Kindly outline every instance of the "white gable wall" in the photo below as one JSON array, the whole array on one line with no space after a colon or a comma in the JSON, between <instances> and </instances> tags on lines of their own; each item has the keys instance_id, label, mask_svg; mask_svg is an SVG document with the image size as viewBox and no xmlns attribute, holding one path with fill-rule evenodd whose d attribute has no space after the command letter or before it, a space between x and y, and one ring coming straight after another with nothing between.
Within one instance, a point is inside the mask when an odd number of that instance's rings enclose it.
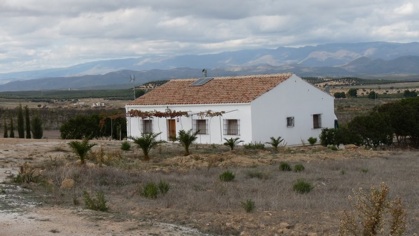
<instances>
[{"instance_id":1,"label":"white gable wall","mask_svg":"<svg viewBox=\"0 0 419 236\"><path fill-rule=\"evenodd\" d=\"M318 138L321 132L321 128L315 129L313 127L313 114L321 114L321 127L324 128L333 128L335 119L334 108L334 98L328 94L322 91L295 75L258 98L251 103L252 115L252 139L256 142L266 142L270 141L270 137L276 137L281 136L287 145L301 145L303 140L306 144L309 137L314 137ZM287 117L294 117L294 127L287 127Z\"/></svg>"},{"instance_id":2,"label":"white gable wall","mask_svg":"<svg viewBox=\"0 0 419 236\"><path fill-rule=\"evenodd\" d=\"M165 105L153 106L127 105L126 108L127 113L131 110L152 111L159 111L164 112L168 108L173 111L186 111L190 116L175 117L176 129L176 136L181 129L187 131L193 128L193 123L195 119L203 119L207 120L208 134L199 134L196 142L206 144L221 144L225 142L224 138L234 138L238 137L242 140L247 143L251 142L252 138L251 119L250 104L212 104L210 105ZM171 118L164 118L152 117L152 133L161 133L158 138L160 140L168 141L168 131L167 120ZM143 119L139 117L127 117L127 132L128 137L140 137L143 130L142 125ZM239 120L239 129L240 135L226 135L224 132L224 119L235 119ZM204 116L200 117L197 113L209 111L216 112L226 112L221 116L208 117Z\"/></svg>"}]
</instances>

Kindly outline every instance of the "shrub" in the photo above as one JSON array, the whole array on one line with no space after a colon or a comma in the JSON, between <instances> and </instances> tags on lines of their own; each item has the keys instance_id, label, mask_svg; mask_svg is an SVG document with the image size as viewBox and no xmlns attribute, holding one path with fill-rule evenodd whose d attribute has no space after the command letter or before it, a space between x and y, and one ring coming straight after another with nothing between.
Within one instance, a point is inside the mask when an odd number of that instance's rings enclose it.
<instances>
[{"instance_id":1,"label":"shrub","mask_svg":"<svg viewBox=\"0 0 419 236\"><path fill-rule=\"evenodd\" d=\"M81 162L81 164L85 164L85 159L88 153L91 149L92 147L96 145L97 144L89 144L89 140L86 138L81 142L77 141L73 141L69 143L68 144L76 155L78 156Z\"/></svg>"},{"instance_id":2,"label":"shrub","mask_svg":"<svg viewBox=\"0 0 419 236\"><path fill-rule=\"evenodd\" d=\"M244 141L239 139L241 138L236 137L238 138L233 138L235 139L231 138L230 139L224 138L225 141L227 141L223 144L230 147L230 150L234 150L234 147L238 144Z\"/></svg>"},{"instance_id":3,"label":"shrub","mask_svg":"<svg viewBox=\"0 0 419 236\"><path fill-rule=\"evenodd\" d=\"M25 163L25 164L20 167L20 170L17 176L13 178L13 180L14 182L19 184L26 183L37 183L41 180L41 176L37 173L36 172L34 168Z\"/></svg>"},{"instance_id":4,"label":"shrub","mask_svg":"<svg viewBox=\"0 0 419 236\"><path fill-rule=\"evenodd\" d=\"M301 164L296 164L294 167L294 172L300 172L305 170L305 167Z\"/></svg>"},{"instance_id":5,"label":"shrub","mask_svg":"<svg viewBox=\"0 0 419 236\"><path fill-rule=\"evenodd\" d=\"M178 139L181 144L184 148L185 150L185 154L183 155L187 156L190 154L189 149L190 145L197 139L197 135L199 132L199 130L195 131L197 132L192 133L192 129L186 132L185 130L180 130L178 133Z\"/></svg>"},{"instance_id":6,"label":"shrub","mask_svg":"<svg viewBox=\"0 0 419 236\"><path fill-rule=\"evenodd\" d=\"M317 138L313 137L309 137L308 140L308 142L311 143L309 144L313 146L317 141Z\"/></svg>"},{"instance_id":7,"label":"shrub","mask_svg":"<svg viewBox=\"0 0 419 236\"><path fill-rule=\"evenodd\" d=\"M292 169L290 165L291 164L289 164L286 162L281 162L279 168L281 171L291 171Z\"/></svg>"},{"instance_id":8,"label":"shrub","mask_svg":"<svg viewBox=\"0 0 419 236\"><path fill-rule=\"evenodd\" d=\"M406 229L406 212L400 198L392 200L388 199L389 188L383 183L379 189L372 187L369 193L365 193L361 188L358 192L354 192L354 198L350 198L356 201L351 203L355 211L349 212L345 211L343 217L340 222L340 226L339 235L403 235Z\"/></svg>"},{"instance_id":9,"label":"shrub","mask_svg":"<svg viewBox=\"0 0 419 236\"><path fill-rule=\"evenodd\" d=\"M121 150L126 151L130 150L131 148L131 144L127 141L123 141L125 142L122 142L121 146Z\"/></svg>"},{"instance_id":10,"label":"shrub","mask_svg":"<svg viewBox=\"0 0 419 236\"><path fill-rule=\"evenodd\" d=\"M146 184L143 189L141 195L147 198L149 198L153 199L157 198L157 197L159 190L158 186L154 183L152 182L150 182Z\"/></svg>"},{"instance_id":11,"label":"shrub","mask_svg":"<svg viewBox=\"0 0 419 236\"><path fill-rule=\"evenodd\" d=\"M161 194L165 195L169 190L170 188L169 184L167 182L160 180L159 185L158 183L158 188Z\"/></svg>"},{"instance_id":12,"label":"shrub","mask_svg":"<svg viewBox=\"0 0 419 236\"><path fill-rule=\"evenodd\" d=\"M253 212L255 208L255 202L253 200L249 199L243 202L241 202L241 205L247 213Z\"/></svg>"},{"instance_id":13,"label":"shrub","mask_svg":"<svg viewBox=\"0 0 419 236\"><path fill-rule=\"evenodd\" d=\"M134 143L143 151L145 161L149 161L150 160L149 153L151 150L159 144L165 142L163 141L157 141L156 138L162 133L155 133L157 134L151 133L142 133L141 137L137 138L133 138Z\"/></svg>"},{"instance_id":14,"label":"shrub","mask_svg":"<svg viewBox=\"0 0 419 236\"><path fill-rule=\"evenodd\" d=\"M326 129L322 129L322 131L320 135L320 142L322 146L335 145L336 141L335 138L337 130L338 129L334 129L324 128Z\"/></svg>"},{"instance_id":15,"label":"shrub","mask_svg":"<svg viewBox=\"0 0 419 236\"><path fill-rule=\"evenodd\" d=\"M83 196L86 208L89 209L97 211L107 211L108 209L107 205L106 204L107 202L104 196L104 193L102 192L101 191L96 193L96 198L92 198L88 192L86 191L84 191Z\"/></svg>"},{"instance_id":16,"label":"shrub","mask_svg":"<svg viewBox=\"0 0 419 236\"><path fill-rule=\"evenodd\" d=\"M265 148L265 145L263 143L259 142L255 142L253 143L245 144L244 147L246 149L260 149L260 150Z\"/></svg>"},{"instance_id":17,"label":"shrub","mask_svg":"<svg viewBox=\"0 0 419 236\"><path fill-rule=\"evenodd\" d=\"M230 171L226 171L222 173L219 177L221 181L228 182L233 181L235 177L234 173L233 173Z\"/></svg>"},{"instance_id":18,"label":"shrub","mask_svg":"<svg viewBox=\"0 0 419 236\"><path fill-rule=\"evenodd\" d=\"M309 193L313 188L313 186L309 183L304 180L300 179L293 185L293 190L298 193L303 194Z\"/></svg>"},{"instance_id":19,"label":"shrub","mask_svg":"<svg viewBox=\"0 0 419 236\"><path fill-rule=\"evenodd\" d=\"M274 149L276 151L278 151L278 146L285 140L283 139L279 136L278 138L270 137L271 141L270 142L266 142L266 144L270 144Z\"/></svg>"},{"instance_id":20,"label":"shrub","mask_svg":"<svg viewBox=\"0 0 419 236\"><path fill-rule=\"evenodd\" d=\"M270 145L275 149L273 150L278 151L278 147L284 140L285 139L281 138L281 136L278 136L278 138L271 137L270 139L272 140L269 142L267 142L265 143Z\"/></svg>"},{"instance_id":21,"label":"shrub","mask_svg":"<svg viewBox=\"0 0 419 236\"><path fill-rule=\"evenodd\" d=\"M60 134L62 139L82 139L83 137L96 138L101 136L100 133L101 130L100 125L100 119L99 115L95 115L85 116L80 115L70 119L66 122L60 127Z\"/></svg>"}]
</instances>

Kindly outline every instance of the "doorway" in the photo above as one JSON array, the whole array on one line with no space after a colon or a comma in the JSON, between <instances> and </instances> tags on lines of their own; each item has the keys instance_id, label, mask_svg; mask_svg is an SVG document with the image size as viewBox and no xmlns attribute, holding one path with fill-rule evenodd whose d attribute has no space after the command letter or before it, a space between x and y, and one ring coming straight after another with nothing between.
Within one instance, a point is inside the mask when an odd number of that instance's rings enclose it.
<instances>
[{"instance_id":1,"label":"doorway","mask_svg":"<svg viewBox=\"0 0 419 236\"><path fill-rule=\"evenodd\" d=\"M177 140L176 139L176 120L174 119L169 119L167 120L168 134L168 140L173 141Z\"/></svg>"}]
</instances>

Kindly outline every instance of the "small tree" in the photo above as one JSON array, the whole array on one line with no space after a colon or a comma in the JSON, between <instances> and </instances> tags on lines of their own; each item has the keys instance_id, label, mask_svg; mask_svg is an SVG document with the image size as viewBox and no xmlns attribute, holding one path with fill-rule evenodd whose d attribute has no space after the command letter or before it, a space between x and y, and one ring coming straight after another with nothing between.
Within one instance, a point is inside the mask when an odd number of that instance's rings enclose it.
<instances>
[{"instance_id":1,"label":"small tree","mask_svg":"<svg viewBox=\"0 0 419 236\"><path fill-rule=\"evenodd\" d=\"M358 89L352 88L348 90L348 96L353 97L357 97L357 90Z\"/></svg>"},{"instance_id":2,"label":"small tree","mask_svg":"<svg viewBox=\"0 0 419 236\"><path fill-rule=\"evenodd\" d=\"M13 118L10 118L10 135L9 136L10 138L14 138L15 136L14 131Z\"/></svg>"},{"instance_id":3,"label":"small tree","mask_svg":"<svg viewBox=\"0 0 419 236\"><path fill-rule=\"evenodd\" d=\"M266 144L270 144L274 149L276 151L278 151L278 146L285 140L283 139L279 136L277 137L279 138L270 137L271 141L270 142L266 142Z\"/></svg>"},{"instance_id":4,"label":"small tree","mask_svg":"<svg viewBox=\"0 0 419 236\"><path fill-rule=\"evenodd\" d=\"M81 142L77 141L73 141L69 143L68 144L76 155L78 156L81 162L81 164L85 164L85 158L92 147L96 145L97 144L90 144L88 139L86 138Z\"/></svg>"},{"instance_id":5,"label":"small tree","mask_svg":"<svg viewBox=\"0 0 419 236\"><path fill-rule=\"evenodd\" d=\"M238 138L233 138L235 139L231 138L229 139L225 138L223 139L227 142L224 143L224 145L229 146L231 151L235 149L233 148L238 144L244 141L239 139L241 138L236 137Z\"/></svg>"},{"instance_id":6,"label":"small tree","mask_svg":"<svg viewBox=\"0 0 419 236\"><path fill-rule=\"evenodd\" d=\"M162 133L155 133L157 134L151 133L143 133L141 137L137 138L132 138L134 142L135 143L139 146L138 147L142 149L144 156L145 161L149 161L150 160L149 153L150 152L152 148L156 147L156 146L165 141L157 141L156 138Z\"/></svg>"},{"instance_id":7,"label":"small tree","mask_svg":"<svg viewBox=\"0 0 419 236\"><path fill-rule=\"evenodd\" d=\"M31 139L31 127L30 123L29 110L28 106L25 106L25 119L26 133L26 137L27 139Z\"/></svg>"},{"instance_id":8,"label":"small tree","mask_svg":"<svg viewBox=\"0 0 419 236\"><path fill-rule=\"evenodd\" d=\"M378 97L378 93L374 92L376 91L372 91L368 94L368 98L371 99L377 99Z\"/></svg>"},{"instance_id":9,"label":"small tree","mask_svg":"<svg viewBox=\"0 0 419 236\"><path fill-rule=\"evenodd\" d=\"M25 137L24 132L25 128L24 130L24 124L23 109L21 103L18 108L18 115L17 126L18 136L19 138L23 138Z\"/></svg>"},{"instance_id":10,"label":"small tree","mask_svg":"<svg viewBox=\"0 0 419 236\"><path fill-rule=\"evenodd\" d=\"M35 116L32 120L32 130L33 138L36 139L41 139L43 136L43 130L42 123L41 119L37 116Z\"/></svg>"},{"instance_id":11,"label":"small tree","mask_svg":"<svg viewBox=\"0 0 419 236\"><path fill-rule=\"evenodd\" d=\"M8 130L6 120L4 117L4 125L3 123L4 132L3 136L4 138L8 138Z\"/></svg>"},{"instance_id":12,"label":"small tree","mask_svg":"<svg viewBox=\"0 0 419 236\"><path fill-rule=\"evenodd\" d=\"M178 138L179 141L185 149L185 156L187 156L190 154L189 149L190 145L197 139L197 135L199 131L199 130L193 133L192 134L192 130L187 131L187 132L184 130L180 130L178 134L179 137Z\"/></svg>"},{"instance_id":13,"label":"small tree","mask_svg":"<svg viewBox=\"0 0 419 236\"><path fill-rule=\"evenodd\" d=\"M335 94L334 92L334 97L337 98L346 98L345 92L336 92Z\"/></svg>"}]
</instances>

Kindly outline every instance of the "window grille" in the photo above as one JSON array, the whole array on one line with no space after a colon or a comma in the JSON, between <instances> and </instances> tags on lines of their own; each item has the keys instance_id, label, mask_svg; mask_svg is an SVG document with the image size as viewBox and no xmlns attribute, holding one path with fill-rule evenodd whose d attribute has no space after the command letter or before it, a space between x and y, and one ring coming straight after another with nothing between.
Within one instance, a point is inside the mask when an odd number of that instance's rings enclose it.
<instances>
[{"instance_id":1,"label":"window grille","mask_svg":"<svg viewBox=\"0 0 419 236\"><path fill-rule=\"evenodd\" d=\"M223 131L224 135L240 135L240 127L239 123L240 123L238 119L224 119L224 127Z\"/></svg>"}]
</instances>

